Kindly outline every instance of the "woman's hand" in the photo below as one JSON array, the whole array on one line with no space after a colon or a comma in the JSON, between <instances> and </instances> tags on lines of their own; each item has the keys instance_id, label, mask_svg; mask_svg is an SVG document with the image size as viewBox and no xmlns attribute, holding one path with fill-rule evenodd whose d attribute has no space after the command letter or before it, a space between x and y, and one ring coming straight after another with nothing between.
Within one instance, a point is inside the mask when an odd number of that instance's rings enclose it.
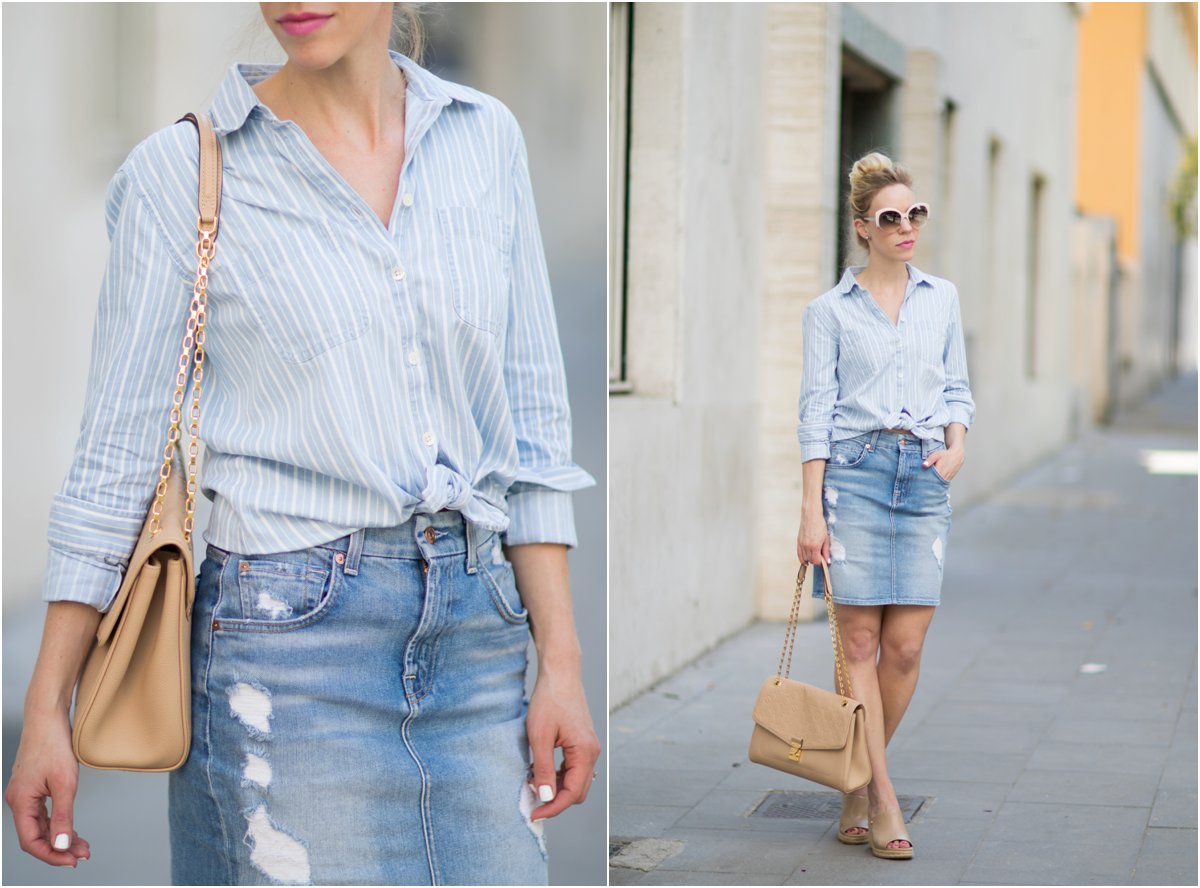
<instances>
[{"instance_id":1,"label":"woman's hand","mask_svg":"<svg viewBox=\"0 0 1200 888\"><path fill-rule=\"evenodd\" d=\"M539 667L539 672L528 708L526 726L533 762L533 790L543 803L531 812L531 820L553 817L572 805L582 803L586 798L593 779L594 767L600 753L600 742L594 729L581 681L578 676L562 676ZM563 749L562 769L555 770L555 746ZM549 800L542 786L548 786L554 790L553 801Z\"/></svg>"},{"instance_id":2,"label":"woman's hand","mask_svg":"<svg viewBox=\"0 0 1200 888\"><path fill-rule=\"evenodd\" d=\"M947 482L951 481L961 468L965 460L965 450L960 444L930 453L924 460L923 465L930 469L935 467L938 474Z\"/></svg>"},{"instance_id":3,"label":"woman's hand","mask_svg":"<svg viewBox=\"0 0 1200 888\"><path fill-rule=\"evenodd\" d=\"M543 803L530 813L533 821L555 816L573 804L584 802L592 782L595 764L601 749L587 705L581 679L581 652L573 617L566 549L565 545L533 543L508 546L505 550L513 566L517 587L529 614L531 632L538 652L538 673L526 716L526 730L533 762L533 790ZM562 769L555 769L555 746L563 749Z\"/></svg>"},{"instance_id":4,"label":"woman's hand","mask_svg":"<svg viewBox=\"0 0 1200 888\"><path fill-rule=\"evenodd\" d=\"M101 619L97 608L77 602L57 601L49 603L40 649L25 700L22 736L4 799L12 811L20 848L51 865L76 867L78 860L90 858L90 846L73 831L73 809L78 779L78 765L72 749L69 715L72 695L87 651ZM55 839L65 835L65 847L55 848ZM52 814L48 816L45 803L48 797L52 803Z\"/></svg>"},{"instance_id":5,"label":"woman's hand","mask_svg":"<svg viewBox=\"0 0 1200 888\"><path fill-rule=\"evenodd\" d=\"M27 711L20 743L4 799L13 813L16 831L21 849L51 865L76 867L79 859L90 859L90 844L73 831L73 807L78 779L78 764L72 749L69 719L65 711L33 716ZM54 838L66 835L65 848L56 850ZM52 800L52 814L47 816L46 799Z\"/></svg>"},{"instance_id":6,"label":"woman's hand","mask_svg":"<svg viewBox=\"0 0 1200 888\"><path fill-rule=\"evenodd\" d=\"M830 557L830 543L826 522L818 506L815 510L804 510L797 540L797 555L802 564L828 564Z\"/></svg>"}]
</instances>

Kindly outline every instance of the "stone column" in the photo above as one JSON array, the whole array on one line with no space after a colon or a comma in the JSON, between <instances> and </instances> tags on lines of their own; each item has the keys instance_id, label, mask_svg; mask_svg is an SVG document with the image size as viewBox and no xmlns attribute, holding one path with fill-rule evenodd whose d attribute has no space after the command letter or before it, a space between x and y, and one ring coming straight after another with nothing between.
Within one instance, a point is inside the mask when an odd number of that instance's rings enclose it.
<instances>
[{"instance_id":1,"label":"stone column","mask_svg":"<svg viewBox=\"0 0 1200 888\"><path fill-rule=\"evenodd\" d=\"M840 13L835 4L780 4L771 4L768 14L767 63L767 162L765 196L764 294L761 309L761 342L759 358L761 395L758 453L757 611L762 618L783 619L788 613L797 565L795 548L802 498L802 467L796 429L802 371L802 321L805 305L834 283L836 254L838 143L840 103Z\"/></svg>"}]
</instances>

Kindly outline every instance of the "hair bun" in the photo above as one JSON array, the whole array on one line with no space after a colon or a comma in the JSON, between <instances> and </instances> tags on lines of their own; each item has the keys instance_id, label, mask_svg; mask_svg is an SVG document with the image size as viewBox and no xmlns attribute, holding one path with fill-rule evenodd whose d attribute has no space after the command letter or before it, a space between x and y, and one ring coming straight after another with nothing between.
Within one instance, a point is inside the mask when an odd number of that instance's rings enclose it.
<instances>
[{"instance_id":1,"label":"hair bun","mask_svg":"<svg viewBox=\"0 0 1200 888\"><path fill-rule=\"evenodd\" d=\"M849 178L852 184L859 182L865 177L872 174L892 170L894 166L893 161L887 156L879 152L871 152L858 159L852 167Z\"/></svg>"}]
</instances>

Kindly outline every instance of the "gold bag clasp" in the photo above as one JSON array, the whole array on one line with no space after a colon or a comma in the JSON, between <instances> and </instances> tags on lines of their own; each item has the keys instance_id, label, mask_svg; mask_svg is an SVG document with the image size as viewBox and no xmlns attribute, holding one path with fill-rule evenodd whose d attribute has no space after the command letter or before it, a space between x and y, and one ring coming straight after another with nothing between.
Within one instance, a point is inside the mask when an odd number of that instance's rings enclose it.
<instances>
[{"instance_id":1,"label":"gold bag clasp","mask_svg":"<svg viewBox=\"0 0 1200 888\"><path fill-rule=\"evenodd\" d=\"M803 752L803 740L793 740L791 743L791 748L787 758L795 762L800 762Z\"/></svg>"}]
</instances>

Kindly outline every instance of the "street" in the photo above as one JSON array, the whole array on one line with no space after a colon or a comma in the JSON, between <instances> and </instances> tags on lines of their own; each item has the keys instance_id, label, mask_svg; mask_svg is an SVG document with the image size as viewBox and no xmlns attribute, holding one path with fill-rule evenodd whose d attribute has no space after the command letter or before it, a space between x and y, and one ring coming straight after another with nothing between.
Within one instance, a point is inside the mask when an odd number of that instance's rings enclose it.
<instances>
[{"instance_id":1,"label":"street","mask_svg":"<svg viewBox=\"0 0 1200 888\"><path fill-rule=\"evenodd\" d=\"M759 684L776 669L784 624L756 622L610 716L610 873L612 885L727 884L1197 884L1197 563L1196 378L1194 374L1168 384L1151 402L1080 438L972 506L955 508L941 604L929 632L916 696L889 748L888 761L916 849L913 861L876 860L866 846L844 846L836 840L837 794L747 760L752 707ZM823 620L800 626L791 677L830 687L832 668L827 625ZM806 816L803 807L828 802L826 813ZM775 791L800 791L814 796L780 797Z\"/></svg>"}]
</instances>

